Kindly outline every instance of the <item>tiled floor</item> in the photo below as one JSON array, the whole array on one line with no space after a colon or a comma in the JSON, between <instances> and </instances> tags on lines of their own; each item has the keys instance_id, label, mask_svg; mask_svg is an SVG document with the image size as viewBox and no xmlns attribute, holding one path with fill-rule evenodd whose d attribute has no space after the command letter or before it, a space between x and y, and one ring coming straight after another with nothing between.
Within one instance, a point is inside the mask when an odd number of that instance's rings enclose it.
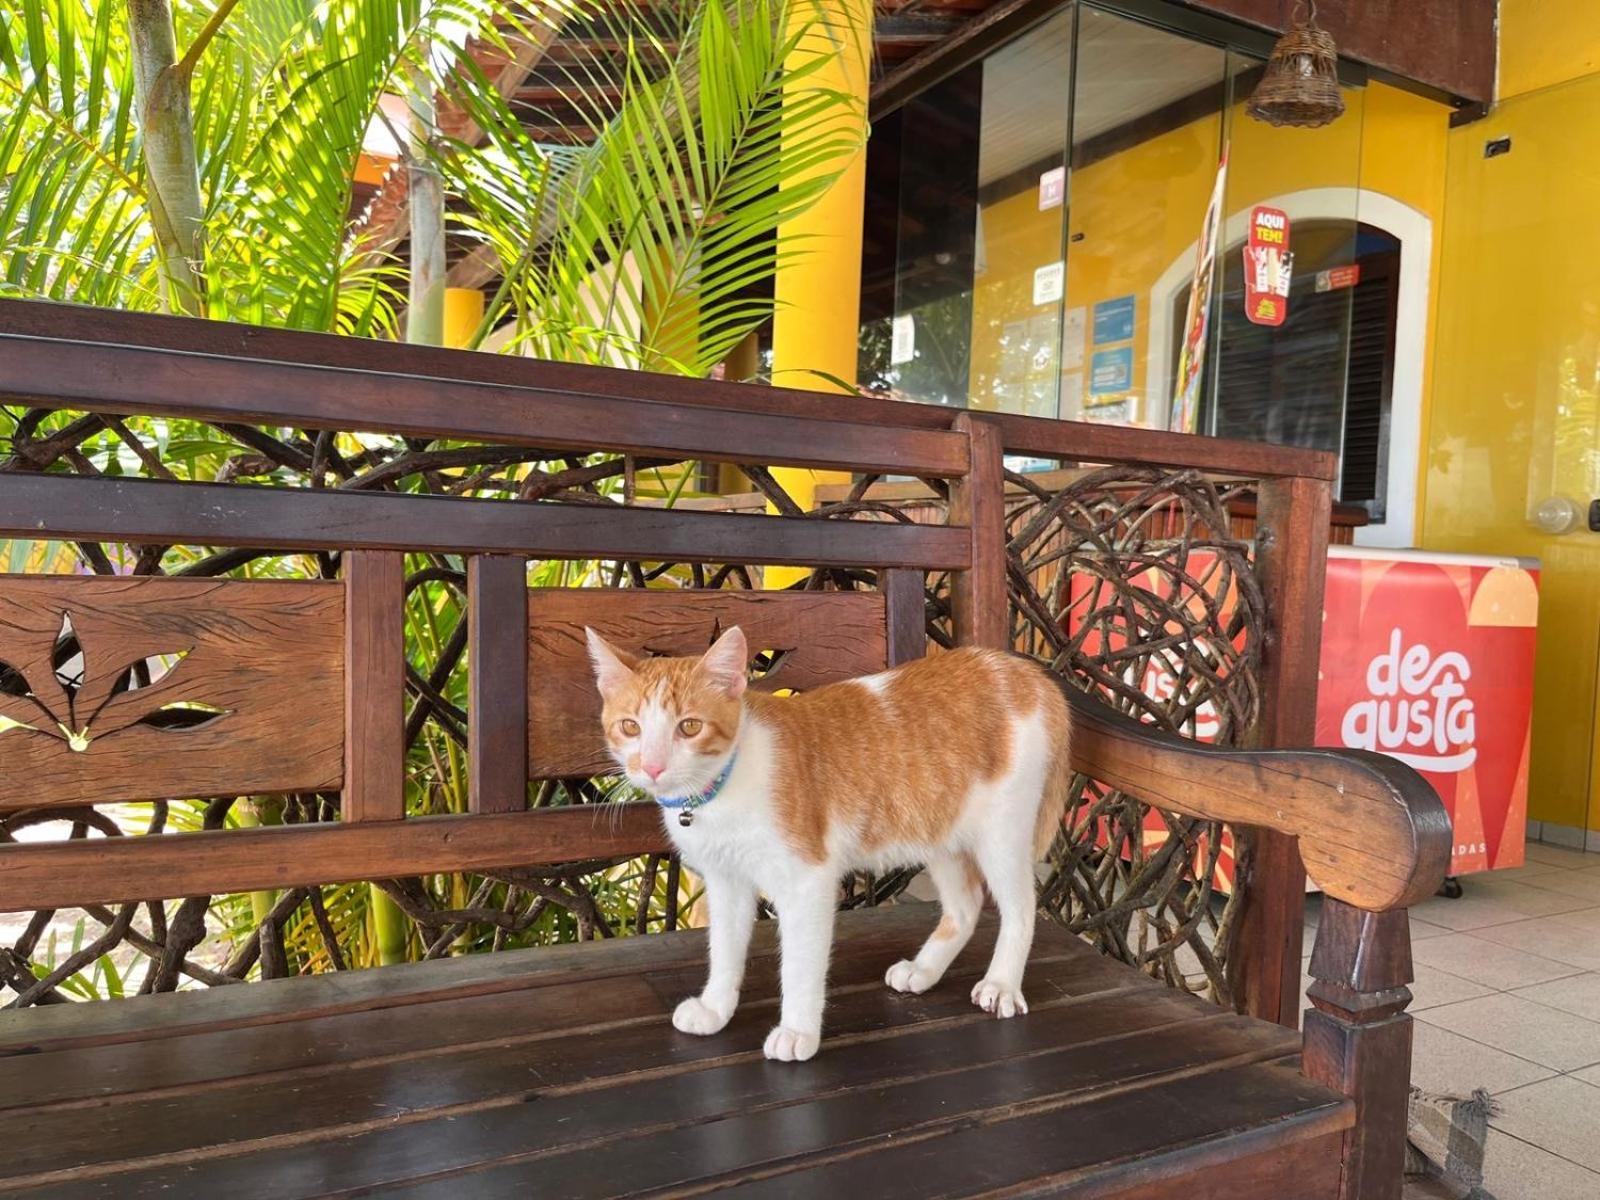
<instances>
[{"instance_id":1,"label":"tiled floor","mask_svg":"<svg viewBox=\"0 0 1600 1200\"><path fill-rule=\"evenodd\" d=\"M1525 868L1464 878L1465 896L1458 900L1436 898L1412 910L1416 980L1411 1010L1416 1019L1412 1081L1428 1091L1464 1095L1481 1086L1493 1093L1502 1111L1491 1120L1486 1187L1497 1200L1597 1200L1600 1196L1600 856L1530 843ZM1314 900L1308 911L1314 924Z\"/></svg>"}]
</instances>

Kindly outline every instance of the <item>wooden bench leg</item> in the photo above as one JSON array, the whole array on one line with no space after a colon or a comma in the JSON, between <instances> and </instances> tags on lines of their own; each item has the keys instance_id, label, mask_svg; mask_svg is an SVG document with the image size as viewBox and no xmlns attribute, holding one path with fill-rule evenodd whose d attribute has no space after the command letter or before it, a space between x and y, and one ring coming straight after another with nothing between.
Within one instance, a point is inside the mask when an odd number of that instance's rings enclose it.
<instances>
[{"instance_id":1,"label":"wooden bench leg","mask_svg":"<svg viewBox=\"0 0 1600 1200\"><path fill-rule=\"evenodd\" d=\"M1404 1011L1412 997L1407 985L1413 978L1407 911L1369 913L1325 897L1310 968L1314 981L1307 994L1315 1008L1304 1017L1303 1070L1308 1077L1354 1099L1357 1120L1345 1140L1340 1200L1401 1200L1403 1178L1412 1042L1412 1018Z\"/></svg>"}]
</instances>

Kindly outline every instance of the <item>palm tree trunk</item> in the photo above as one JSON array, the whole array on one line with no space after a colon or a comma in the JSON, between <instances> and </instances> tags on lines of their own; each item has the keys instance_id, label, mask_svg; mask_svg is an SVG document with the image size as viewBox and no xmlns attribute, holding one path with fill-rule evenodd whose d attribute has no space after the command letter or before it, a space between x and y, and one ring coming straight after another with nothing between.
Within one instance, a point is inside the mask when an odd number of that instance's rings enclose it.
<instances>
[{"instance_id":1,"label":"palm tree trunk","mask_svg":"<svg viewBox=\"0 0 1600 1200\"><path fill-rule=\"evenodd\" d=\"M136 106L147 173L146 185L151 219L167 285L166 303L170 310L196 315L202 311L199 271L203 258L203 204L201 198L190 97L191 64L178 61L170 0L127 0L134 73Z\"/></svg>"},{"instance_id":2,"label":"palm tree trunk","mask_svg":"<svg viewBox=\"0 0 1600 1200\"><path fill-rule=\"evenodd\" d=\"M436 104L431 85L422 69L412 68L408 102L410 107L408 171L408 195L410 215L410 270L406 338L410 344L442 345L444 332L446 257L444 229L445 210L442 183L430 146L436 117Z\"/></svg>"}]
</instances>

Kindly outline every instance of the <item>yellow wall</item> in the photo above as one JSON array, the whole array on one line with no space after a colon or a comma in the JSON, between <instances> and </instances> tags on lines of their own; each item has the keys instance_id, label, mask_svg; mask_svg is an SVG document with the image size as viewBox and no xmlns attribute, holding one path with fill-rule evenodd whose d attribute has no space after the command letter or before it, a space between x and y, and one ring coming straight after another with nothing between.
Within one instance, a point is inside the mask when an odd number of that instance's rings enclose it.
<instances>
[{"instance_id":1,"label":"yellow wall","mask_svg":"<svg viewBox=\"0 0 1600 1200\"><path fill-rule=\"evenodd\" d=\"M1594 0L1499 0L1500 42L1499 99L1503 101L1537 89L1569 81L1600 70L1600 24Z\"/></svg>"},{"instance_id":2,"label":"yellow wall","mask_svg":"<svg viewBox=\"0 0 1600 1200\"><path fill-rule=\"evenodd\" d=\"M1423 536L1429 548L1538 556L1544 566L1530 787L1530 817L1567 826L1600 828L1594 797L1597 791L1596 665L1600 652L1600 536L1582 530L1555 538L1536 531L1528 517L1544 498L1565 493L1585 506L1600 490L1600 222L1600 181L1589 166L1600 159L1600 74L1521 95L1499 105L1489 117L1452 133L1432 419L1427 440ZM1525 81L1537 55L1524 50L1515 0L1508 4L1506 59ZM1511 152L1485 159L1486 140L1511 136ZM1565 70L1584 56L1573 48ZM1587 39L1591 51L1600 41L1599 29Z\"/></svg>"}]
</instances>

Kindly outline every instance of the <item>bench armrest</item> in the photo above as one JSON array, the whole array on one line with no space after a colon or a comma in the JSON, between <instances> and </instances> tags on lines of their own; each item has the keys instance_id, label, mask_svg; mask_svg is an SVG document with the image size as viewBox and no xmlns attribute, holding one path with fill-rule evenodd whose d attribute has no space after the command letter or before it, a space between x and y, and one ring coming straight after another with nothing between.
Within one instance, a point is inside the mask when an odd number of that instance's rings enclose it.
<instances>
[{"instance_id":1,"label":"bench armrest","mask_svg":"<svg viewBox=\"0 0 1600 1200\"><path fill-rule=\"evenodd\" d=\"M1407 907L1435 893L1449 866L1452 838L1450 820L1436 792L1415 770L1393 758L1368 752L1340 750L1243 750L1213 746L1173 736L1125 715L1063 681L1058 681L1073 710L1071 760L1075 770L1160 808L1229 824L1264 826L1298 838L1308 877L1327 895L1373 913Z\"/></svg>"}]
</instances>

